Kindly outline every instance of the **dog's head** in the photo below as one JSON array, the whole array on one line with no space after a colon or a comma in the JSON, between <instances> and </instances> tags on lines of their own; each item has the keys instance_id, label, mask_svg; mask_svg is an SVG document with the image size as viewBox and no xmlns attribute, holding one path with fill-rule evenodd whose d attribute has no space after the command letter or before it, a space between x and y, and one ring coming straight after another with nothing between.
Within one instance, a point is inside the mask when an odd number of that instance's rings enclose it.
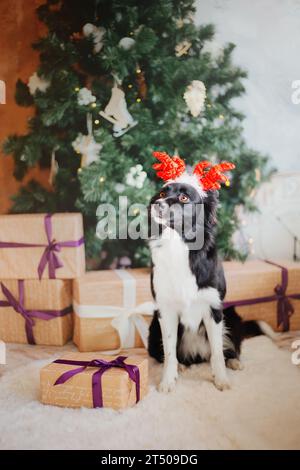
<instances>
[{"instance_id":1,"label":"dog's head","mask_svg":"<svg viewBox=\"0 0 300 470\"><path fill-rule=\"evenodd\" d=\"M190 245L190 249L201 249L205 243L212 239L217 221L216 218L216 211L218 200L218 191L203 191L184 181L179 182L171 182L163 185L158 193L151 199L149 207L149 214L152 228L156 234L161 234L166 227L168 227L178 232L184 241Z\"/></svg>"},{"instance_id":2,"label":"dog's head","mask_svg":"<svg viewBox=\"0 0 300 470\"><path fill-rule=\"evenodd\" d=\"M164 187L151 200L149 213L151 224L151 232L158 227L160 234L166 226L178 232L184 241L194 245L189 249L198 250L213 243L216 223L216 210L218 198L218 191L221 187L221 183L230 184L229 179L224 173L235 168L235 164L228 162L222 162L215 165L205 160L196 164L191 174L188 170L184 161L178 156L171 157L165 152L153 152L154 157L160 162L153 165L158 177L165 181Z\"/></svg>"}]
</instances>

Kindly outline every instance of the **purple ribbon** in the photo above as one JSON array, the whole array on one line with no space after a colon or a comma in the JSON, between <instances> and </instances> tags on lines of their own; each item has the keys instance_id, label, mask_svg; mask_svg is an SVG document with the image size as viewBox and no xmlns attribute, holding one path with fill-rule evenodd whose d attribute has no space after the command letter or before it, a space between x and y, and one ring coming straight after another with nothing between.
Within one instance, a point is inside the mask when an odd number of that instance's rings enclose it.
<instances>
[{"instance_id":1,"label":"purple ribbon","mask_svg":"<svg viewBox=\"0 0 300 470\"><path fill-rule=\"evenodd\" d=\"M274 294L269 296L247 299L233 301L223 302L223 308L226 308L234 306L237 307L241 306L254 305L260 303L264 303L273 301L277 301L277 325L279 328L282 324L282 331L288 331L290 327L290 318L294 312L294 308L290 300L291 299L300 299L300 294L292 294L286 295L286 291L288 286L288 269L280 265L270 261L265 260L266 263L273 265L281 269L281 284L276 285L274 289Z\"/></svg>"},{"instance_id":2,"label":"purple ribbon","mask_svg":"<svg viewBox=\"0 0 300 470\"><path fill-rule=\"evenodd\" d=\"M19 243L17 242L0 242L0 248L15 248L38 247L45 247L45 248L38 266L38 275L40 280L48 263L48 270L50 279L55 279L55 270L63 266L63 265L58 256L58 252L60 252L62 248L69 247L78 247L84 243L84 239L83 237L76 241L69 241L59 242L52 238L52 222L51 220L52 214L47 214L44 219L44 225L48 243L46 244Z\"/></svg>"},{"instance_id":3,"label":"purple ribbon","mask_svg":"<svg viewBox=\"0 0 300 470\"><path fill-rule=\"evenodd\" d=\"M25 309L24 304L24 280L18 280L19 301L16 299L9 290L2 282L0 283L2 292L6 299L6 301L0 301L0 307L12 307L17 313L21 314L25 321L25 328L27 340L29 344L36 344L35 341L33 331L33 327L35 324L34 318L42 319L47 321L57 317L60 317L68 314L72 312L72 307L70 306L62 310L29 310Z\"/></svg>"},{"instance_id":4,"label":"purple ribbon","mask_svg":"<svg viewBox=\"0 0 300 470\"><path fill-rule=\"evenodd\" d=\"M62 384L72 378L73 376L83 372L87 367L93 367L99 369L92 375L92 386L93 406L94 408L103 407L102 376L108 369L115 367L125 369L129 376L136 386L136 402L140 401L140 374L139 369L136 365L126 364L124 361L128 358L125 356L120 356L113 360L109 361L101 359L95 359L90 361L70 360L59 359L53 362L56 363L70 365L77 365L81 367L73 369L63 373L56 381L54 385Z\"/></svg>"}]
</instances>

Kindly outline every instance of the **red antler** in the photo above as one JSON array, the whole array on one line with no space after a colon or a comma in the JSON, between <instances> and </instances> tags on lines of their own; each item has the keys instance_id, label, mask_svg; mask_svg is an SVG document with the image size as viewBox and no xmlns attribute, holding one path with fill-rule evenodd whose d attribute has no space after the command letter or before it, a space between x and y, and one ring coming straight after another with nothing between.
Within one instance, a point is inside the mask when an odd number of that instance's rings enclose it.
<instances>
[{"instance_id":1,"label":"red antler","mask_svg":"<svg viewBox=\"0 0 300 470\"><path fill-rule=\"evenodd\" d=\"M219 181L224 182L227 184L229 183L229 180L222 172L231 170L235 168L235 164L228 162L223 162L212 167L207 171L204 170L211 165L211 163L205 161L197 164L193 173L197 175L202 186L205 191L209 190L213 190L220 189L221 185L220 185Z\"/></svg>"},{"instance_id":2,"label":"red antler","mask_svg":"<svg viewBox=\"0 0 300 470\"><path fill-rule=\"evenodd\" d=\"M153 151L153 156L158 159L162 163L157 163L152 166L157 172L157 176L165 180L175 179L175 178L180 176L185 170L185 162L178 156L171 157L165 152Z\"/></svg>"}]
</instances>

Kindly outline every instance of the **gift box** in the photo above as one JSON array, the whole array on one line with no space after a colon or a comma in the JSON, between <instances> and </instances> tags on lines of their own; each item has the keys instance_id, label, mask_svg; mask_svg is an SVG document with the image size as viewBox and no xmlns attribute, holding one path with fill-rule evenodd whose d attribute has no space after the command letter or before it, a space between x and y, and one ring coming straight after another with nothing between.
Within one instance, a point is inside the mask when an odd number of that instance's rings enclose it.
<instances>
[{"instance_id":1,"label":"gift box","mask_svg":"<svg viewBox=\"0 0 300 470\"><path fill-rule=\"evenodd\" d=\"M148 328L153 314L154 306L150 286L150 273L148 269L140 269L93 271L87 273L82 277L73 281L74 335L73 339L80 351L91 351L112 350L136 347L147 346Z\"/></svg>"},{"instance_id":2,"label":"gift box","mask_svg":"<svg viewBox=\"0 0 300 470\"><path fill-rule=\"evenodd\" d=\"M72 316L72 284L70 280L4 280L0 282L0 340L6 342L25 343L45 345L62 345L72 338L73 327Z\"/></svg>"},{"instance_id":3,"label":"gift box","mask_svg":"<svg viewBox=\"0 0 300 470\"><path fill-rule=\"evenodd\" d=\"M84 407L92 408L105 407L120 409L132 406L146 395L148 390L148 360L144 355L120 356L110 356L91 353L69 353L41 369L40 376L41 403L73 408Z\"/></svg>"},{"instance_id":4,"label":"gift box","mask_svg":"<svg viewBox=\"0 0 300 470\"><path fill-rule=\"evenodd\" d=\"M227 291L224 304L223 302L224 307L235 306L237 313L245 320L264 320L275 330L279 331L296 330L300 330L300 263L289 261L276 262L255 260L243 263L231 261L223 263L227 286Z\"/></svg>"},{"instance_id":5,"label":"gift box","mask_svg":"<svg viewBox=\"0 0 300 470\"><path fill-rule=\"evenodd\" d=\"M85 261L82 214L77 213L61 213L57 214L34 214L0 215L0 279L28 279L49 278L71 279L81 276L85 270Z\"/></svg>"}]
</instances>

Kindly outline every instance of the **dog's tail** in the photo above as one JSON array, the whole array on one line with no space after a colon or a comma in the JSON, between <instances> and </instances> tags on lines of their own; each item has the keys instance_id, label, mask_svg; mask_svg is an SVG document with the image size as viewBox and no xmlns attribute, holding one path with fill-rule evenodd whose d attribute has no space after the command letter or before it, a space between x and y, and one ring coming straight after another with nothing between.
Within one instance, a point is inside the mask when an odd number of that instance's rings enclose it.
<instances>
[{"instance_id":1,"label":"dog's tail","mask_svg":"<svg viewBox=\"0 0 300 470\"><path fill-rule=\"evenodd\" d=\"M234 307L229 307L224 310L224 314L226 326L229 326L230 329L238 328L242 338L248 338L261 335L265 335L274 341L277 339L278 335L265 321L259 320L246 320L244 321L236 311Z\"/></svg>"},{"instance_id":2,"label":"dog's tail","mask_svg":"<svg viewBox=\"0 0 300 470\"><path fill-rule=\"evenodd\" d=\"M260 320L254 321L256 320L248 320L242 322L242 326L243 336L245 338L247 338L260 335L265 335L271 339L274 340L277 338L278 334L272 328L269 324L264 321Z\"/></svg>"}]
</instances>

